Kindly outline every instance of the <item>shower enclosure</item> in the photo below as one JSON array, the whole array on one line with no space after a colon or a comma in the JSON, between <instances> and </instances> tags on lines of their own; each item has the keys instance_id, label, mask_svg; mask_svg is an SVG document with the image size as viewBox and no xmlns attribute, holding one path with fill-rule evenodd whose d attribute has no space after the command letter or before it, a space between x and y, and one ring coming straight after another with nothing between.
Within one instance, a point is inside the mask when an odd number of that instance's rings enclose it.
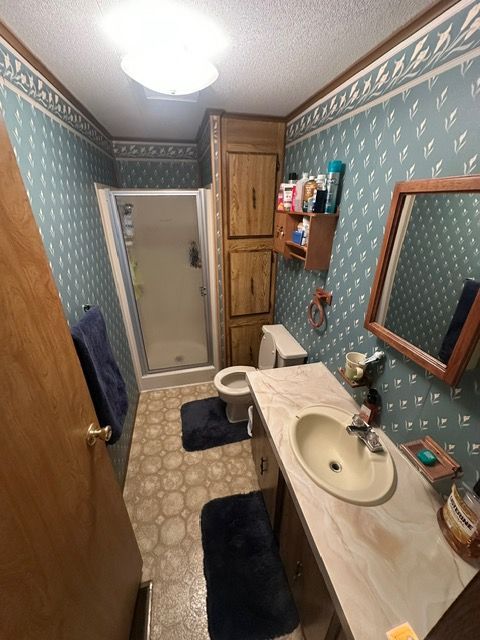
<instances>
[{"instance_id":1,"label":"shower enclosure","mask_svg":"<svg viewBox=\"0 0 480 640\"><path fill-rule=\"evenodd\" d=\"M211 380L217 368L214 345L215 303L210 294L212 286L211 277L215 271L211 261L212 253L209 249L208 190L109 190L102 214L111 259L138 381L142 389L146 389Z\"/></svg>"}]
</instances>

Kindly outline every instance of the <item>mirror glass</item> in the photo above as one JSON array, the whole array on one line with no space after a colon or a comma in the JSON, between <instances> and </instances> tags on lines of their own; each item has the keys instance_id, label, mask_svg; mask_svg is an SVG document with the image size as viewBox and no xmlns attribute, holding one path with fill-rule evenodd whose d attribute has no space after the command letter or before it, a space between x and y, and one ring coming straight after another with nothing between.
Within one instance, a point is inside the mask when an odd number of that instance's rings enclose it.
<instances>
[{"instance_id":1,"label":"mirror glass","mask_svg":"<svg viewBox=\"0 0 480 640\"><path fill-rule=\"evenodd\" d=\"M433 192L404 195L397 230L375 320L397 335L401 337L431 356L447 364L456 342L480 287L480 193Z\"/></svg>"}]
</instances>

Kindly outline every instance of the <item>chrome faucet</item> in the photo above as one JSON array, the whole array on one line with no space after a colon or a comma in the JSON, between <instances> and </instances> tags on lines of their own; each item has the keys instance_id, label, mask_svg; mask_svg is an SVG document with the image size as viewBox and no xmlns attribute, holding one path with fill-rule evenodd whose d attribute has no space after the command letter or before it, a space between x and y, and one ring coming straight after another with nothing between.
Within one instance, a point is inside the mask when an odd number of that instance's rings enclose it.
<instances>
[{"instance_id":1,"label":"chrome faucet","mask_svg":"<svg viewBox=\"0 0 480 640\"><path fill-rule=\"evenodd\" d=\"M351 424L346 427L347 434L357 436L368 448L372 453L383 451L383 447L378 436L371 426L362 419L359 414L355 414L352 418Z\"/></svg>"}]
</instances>

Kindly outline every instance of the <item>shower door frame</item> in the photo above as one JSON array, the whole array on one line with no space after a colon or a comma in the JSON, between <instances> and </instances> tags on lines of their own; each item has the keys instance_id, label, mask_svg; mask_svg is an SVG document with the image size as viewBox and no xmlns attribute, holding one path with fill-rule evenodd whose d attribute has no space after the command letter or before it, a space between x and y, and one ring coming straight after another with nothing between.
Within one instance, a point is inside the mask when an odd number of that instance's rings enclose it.
<instances>
[{"instance_id":1,"label":"shower door frame","mask_svg":"<svg viewBox=\"0 0 480 640\"><path fill-rule=\"evenodd\" d=\"M120 189L97 184L96 186L111 265L113 270L137 381L141 391L211 381L219 368L218 304L212 292L216 291L217 284L214 278L216 273L215 258L215 229L210 189L189 190L185 189ZM196 196L196 216L202 265L203 286L206 290L203 303L207 348L207 362L196 365L182 365L156 370L149 370L145 344L131 276L130 268L116 197L151 196L165 197L172 196Z\"/></svg>"}]
</instances>

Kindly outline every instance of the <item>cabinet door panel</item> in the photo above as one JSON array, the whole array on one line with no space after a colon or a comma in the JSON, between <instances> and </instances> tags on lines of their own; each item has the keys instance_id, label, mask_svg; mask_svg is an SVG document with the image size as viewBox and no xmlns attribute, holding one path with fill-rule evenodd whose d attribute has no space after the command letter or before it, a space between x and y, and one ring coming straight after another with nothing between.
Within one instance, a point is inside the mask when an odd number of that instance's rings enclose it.
<instances>
[{"instance_id":1,"label":"cabinet door panel","mask_svg":"<svg viewBox=\"0 0 480 640\"><path fill-rule=\"evenodd\" d=\"M273 232L273 216L275 201L277 154L245 153L231 153L227 153L228 176L228 225L229 237L271 236Z\"/></svg>"},{"instance_id":2,"label":"cabinet door panel","mask_svg":"<svg viewBox=\"0 0 480 640\"><path fill-rule=\"evenodd\" d=\"M293 501L287 489L284 494L279 535L279 550L289 584L298 610L305 639L310 640L328 640L336 637L339 625L332 602L323 578L321 574L298 515Z\"/></svg>"},{"instance_id":3,"label":"cabinet door panel","mask_svg":"<svg viewBox=\"0 0 480 640\"><path fill-rule=\"evenodd\" d=\"M258 354L262 333L261 324L253 324L255 325L233 326L230 329L231 349L232 365L258 366Z\"/></svg>"},{"instance_id":4,"label":"cabinet door panel","mask_svg":"<svg viewBox=\"0 0 480 640\"><path fill-rule=\"evenodd\" d=\"M230 251L230 296L231 316L237 316L261 313L270 313L270 296L272 265L272 250L252 250L250 251Z\"/></svg>"},{"instance_id":5,"label":"cabinet door panel","mask_svg":"<svg viewBox=\"0 0 480 640\"><path fill-rule=\"evenodd\" d=\"M279 479L279 467L275 455L269 442L256 407L254 405L253 418L253 422L252 453L257 474L259 485L262 492L265 503L272 527L274 527L277 495Z\"/></svg>"}]
</instances>

